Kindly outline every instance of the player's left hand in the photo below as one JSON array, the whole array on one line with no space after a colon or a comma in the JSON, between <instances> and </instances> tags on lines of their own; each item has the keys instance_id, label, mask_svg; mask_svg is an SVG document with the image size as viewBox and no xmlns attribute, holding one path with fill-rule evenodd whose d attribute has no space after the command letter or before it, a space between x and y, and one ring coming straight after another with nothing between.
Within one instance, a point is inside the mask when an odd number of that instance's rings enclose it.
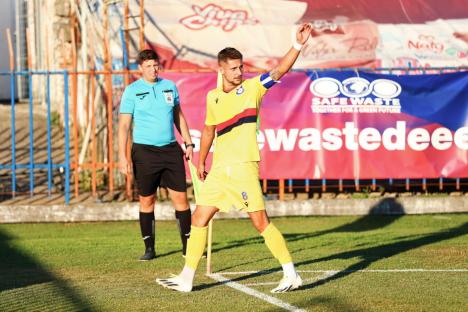
<instances>
[{"instance_id":1,"label":"player's left hand","mask_svg":"<svg viewBox=\"0 0 468 312\"><path fill-rule=\"evenodd\" d=\"M185 151L185 156L186 160L191 160L193 155L193 146L188 146Z\"/></svg>"},{"instance_id":2,"label":"player's left hand","mask_svg":"<svg viewBox=\"0 0 468 312\"><path fill-rule=\"evenodd\" d=\"M312 29L311 25L308 23L302 23L298 28L296 34L296 42L302 45L307 41L311 33Z\"/></svg>"}]
</instances>

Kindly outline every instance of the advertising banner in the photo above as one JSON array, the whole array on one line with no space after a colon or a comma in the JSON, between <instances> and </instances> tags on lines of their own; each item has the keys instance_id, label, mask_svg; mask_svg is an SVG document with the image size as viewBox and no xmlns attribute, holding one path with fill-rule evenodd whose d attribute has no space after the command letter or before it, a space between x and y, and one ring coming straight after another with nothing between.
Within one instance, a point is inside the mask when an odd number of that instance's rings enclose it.
<instances>
[{"instance_id":1,"label":"advertising banner","mask_svg":"<svg viewBox=\"0 0 468 312\"><path fill-rule=\"evenodd\" d=\"M312 72L290 72L265 95L261 109L258 141L261 152L261 177L271 179L289 178L296 179L348 179L468 177L468 72L431 75L389 75L354 71ZM176 82L180 92L182 107L188 121L197 152L204 123L206 93L216 85L216 73L193 73L189 74L167 73L165 77Z\"/></svg>"}]
</instances>

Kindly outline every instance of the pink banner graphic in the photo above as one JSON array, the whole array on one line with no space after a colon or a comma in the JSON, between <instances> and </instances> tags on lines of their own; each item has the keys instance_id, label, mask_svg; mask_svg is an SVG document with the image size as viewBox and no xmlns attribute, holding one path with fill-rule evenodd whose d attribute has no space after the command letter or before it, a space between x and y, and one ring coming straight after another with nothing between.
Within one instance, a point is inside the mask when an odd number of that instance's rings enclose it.
<instances>
[{"instance_id":1,"label":"pink banner graphic","mask_svg":"<svg viewBox=\"0 0 468 312\"><path fill-rule=\"evenodd\" d=\"M258 141L261 152L261 177L269 179L339 179L468 177L468 72L439 75L423 75L407 76L383 75L351 72L319 73L293 72L284 77L281 83L273 87L264 98L261 110L261 124ZM205 116L205 100L207 92L216 85L216 75L212 73L168 73L163 76L175 81L179 89L183 111L187 117L197 153ZM196 152L194 164L199 160Z\"/></svg>"}]
</instances>

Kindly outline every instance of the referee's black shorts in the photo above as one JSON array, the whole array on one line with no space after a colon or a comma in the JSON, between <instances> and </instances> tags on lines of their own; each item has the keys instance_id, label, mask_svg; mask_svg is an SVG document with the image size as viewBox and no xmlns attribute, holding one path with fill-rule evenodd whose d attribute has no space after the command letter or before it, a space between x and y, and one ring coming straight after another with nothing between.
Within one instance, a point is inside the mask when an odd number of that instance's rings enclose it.
<instances>
[{"instance_id":1,"label":"referee's black shorts","mask_svg":"<svg viewBox=\"0 0 468 312\"><path fill-rule=\"evenodd\" d=\"M182 192L186 192L186 179L184 161L184 153L179 144L175 142L160 147L149 145L133 143L132 150L132 158L134 175L137 185L139 195L144 196L153 195L159 186L166 187L175 191Z\"/></svg>"}]
</instances>

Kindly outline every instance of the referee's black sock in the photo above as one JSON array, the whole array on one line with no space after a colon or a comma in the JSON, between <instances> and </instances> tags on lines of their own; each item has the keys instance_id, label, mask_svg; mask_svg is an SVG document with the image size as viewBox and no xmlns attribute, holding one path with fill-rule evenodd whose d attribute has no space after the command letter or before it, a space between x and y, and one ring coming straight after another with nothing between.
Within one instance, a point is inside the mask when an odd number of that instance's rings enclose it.
<instances>
[{"instance_id":1,"label":"referee's black sock","mask_svg":"<svg viewBox=\"0 0 468 312\"><path fill-rule=\"evenodd\" d=\"M141 212L140 210L139 217L140 225L142 237L144 241L146 249L152 248L154 251L155 239L155 223L154 212L147 213L145 212Z\"/></svg>"},{"instance_id":2,"label":"referee's black sock","mask_svg":"<svg viewBox=\"0 0 468 312\"><path fill-rule=\"evenodd\" d=\"M175 212L176 218L179 228L182 244L183 249L182 250L183 255L186 255L187 241L190 235L191 223L191 212L189 208L188 210L182 211L177 211Z\"/></svg>"}]
</instances>

